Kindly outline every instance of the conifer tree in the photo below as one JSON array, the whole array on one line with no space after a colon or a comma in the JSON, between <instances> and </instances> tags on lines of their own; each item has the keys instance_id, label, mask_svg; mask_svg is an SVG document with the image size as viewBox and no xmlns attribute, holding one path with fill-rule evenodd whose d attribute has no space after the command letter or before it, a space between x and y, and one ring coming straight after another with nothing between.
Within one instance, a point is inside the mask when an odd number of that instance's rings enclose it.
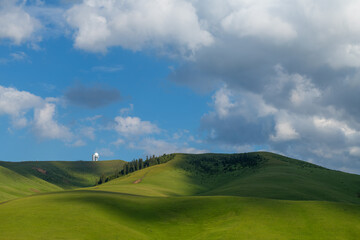
<instances>
[{"instance_id":1,"label":"conifer tree","mask_svg":"<svg viewBox=\"0 0 360 240\"><path fill-rule=\"evenodd\" d=\"M143 159L141 157L139 160L139 169L143 169L144 167Z\"/></svg>"}]
</instances>

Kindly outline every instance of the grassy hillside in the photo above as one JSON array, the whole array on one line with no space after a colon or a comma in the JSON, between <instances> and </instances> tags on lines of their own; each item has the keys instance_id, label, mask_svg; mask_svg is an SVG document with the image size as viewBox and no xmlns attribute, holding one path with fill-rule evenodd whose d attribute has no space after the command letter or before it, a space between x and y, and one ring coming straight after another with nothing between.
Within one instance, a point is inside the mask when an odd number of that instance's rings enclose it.
<instances>
[{"instance_id":1,"label":"grassy hillside","mask_svg":"<svg viewBox=\"0 0 360 240\"><path fill-rule=\"evenodd\" d=\"M4 162L0 161L0 202L18 197L37 193L55 191L66 189L72 189L82 187L93 186L100 175L104 174L109 175L121 168L125 161L117 160L113 160L111 161L101 161L97 162L81 161L49 161L27 162Z\"/></svg>"},{"instance_id":2,"label":"grassy hillside","mask_svg":"<svg viewBox=\"0 0 360 240\"><path fill-rule=\"evenodd\" d=\"M145 169L96 187L95 190L113 191L150 196L189 196L193 195L212 196L217 195L255 197L294 200L316 200L335 201L353 203L360 203L360 176L327 169L305 162L270 153L262 152L258 153L249 153L249 158L257 159L257 163L250 166L243 166L235 163L227 164L223 159L230 155L220 154L202 154L198 155L188 154L179 154L170 162ZM141 183L133 183L140 179ZM211 171L208 169L216 169Z\"/></svg>"},{"instance_id":3,"label":"grassy hillside","mask_svg":"<svg viewBox=\"0 0 360 240\"><path fill-rule=\"evenodd\" d=\"M11 199L40 192L58 191L63 189L59 187L34 176L30 176L26 177L20 174L6 168L0 166L0 202L2 201Z\"/></svg>"},{"instance_id":4,"label":"grassy hillside","mask_svg":"<svg viewBox=\"0 0 360 240\"><path fill-rule=\"evenodd\" d=\"M176 154L175 158L169 162L140 170L101 185L81 189L39 194L11 200L0 204L0 239L171 239L344 239L357 239L360 234L360 176L327 169L305 162L270 153L261 152L244 154ZM53 191L91 185L103 173L110 175L121 168L122 162L111 161L98 163L84 162L32 162L15 164L1 162L0 167L0 181L8 183L0 185L0 191L4 192L4 185L17 190L21 194L35 184L42 192Z\"/></svg>"},{"instance_id":5,"label":"grassy hillside","mask_svg":"<svg viewBox=\"0 0 360 240\"><path fill-rule=\"evenodd\" d=\"M73 191L53 194L39 195L13 200L0 206L0 226L0 239L154 239L158 240L163 239L263 239L358 239L360 231L360 205L355 205L340 203L304 201L293 201L235 197L227 196L179 197L153 197L133 196L108 192L86 191Z\"/></svg>"}]
</instances>

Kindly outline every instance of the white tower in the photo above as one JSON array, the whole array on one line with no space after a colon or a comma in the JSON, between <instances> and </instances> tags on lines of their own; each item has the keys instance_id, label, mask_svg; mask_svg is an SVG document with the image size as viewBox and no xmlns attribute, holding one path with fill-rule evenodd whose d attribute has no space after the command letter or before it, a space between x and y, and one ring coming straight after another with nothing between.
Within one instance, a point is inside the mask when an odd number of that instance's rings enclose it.
<instances>
[{"instance_id":1,"label":"white tower","mask_svg":"<svg viewBox=\"0 0 360 240\"><path fill-rule=\"evenodd\" d=\"M92 161L98 161L99 157L99 155L96 151L92 156Z\"/></svg>"}]
</instances>

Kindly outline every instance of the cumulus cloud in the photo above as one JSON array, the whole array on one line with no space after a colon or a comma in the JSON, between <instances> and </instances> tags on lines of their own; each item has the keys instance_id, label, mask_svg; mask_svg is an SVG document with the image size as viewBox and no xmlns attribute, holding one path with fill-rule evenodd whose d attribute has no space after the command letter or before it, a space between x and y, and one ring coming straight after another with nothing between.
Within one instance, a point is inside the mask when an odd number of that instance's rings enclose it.
<instances>
[{"instance_id":1,"label":"cumulus cloud","mask_svg":"<svg viewBox=\"0 0 360 240\"><path fill-rule=\"evenodd\" d=\"M356 1L334 1L330 3L322 1L293 1L290 5L285 1L272 0L262 1L224 1L212 0L205 3L199 1L193 3L198 12L199 17L208 23L209 28L215 40L212 45L200 49L194 57L196 64L191 63L182 65L180 69L176 69L173 74L172 79L178 82L206 89L210 86L218 86L213 82L226 82L229 87L242 87L252 91L263 91L262 86L267 83L275 65L280 64L287 70L312 78L316 85L332 84L354 73L349 68L359 68L359 33L358 28L360 21L354 9L358 9L360 4ZM252 13L249 21L236 21L236 16L241 12L243 16L247 11ZM266 23L277 26L276 18L287 27L267 27ZM262 24L251 21L252 17L260 22L265 19L270 19ZM250 30L246 29L247 23ZM274 36L268 35L275 32Z\"/></svg>"},{"instance_id":2,"label":"cumulus cloud","mask_svg":"<svg viewBox=\"0 0 360 240\"><path fill-rule=\"evenodd\" d=\"M265 4L261 1L252 2L250 1L242 1L242 5L234 11L230 13L221 21L221 26L226 32L230 34L234 34L240 37L252 36L262 38L265 40L272 40L276 41L280 43L296 38L297 34L295 30L289 23L283 20L279 16L270 13L270 8L276 7L275 4Z\"/></svg>"},{"instance_id":3,"label":"cumulus cloud","mask_svg":"<svg viewBox=\"0 0 360 240\"><path fill-rule=\"evenodd\" d=\"M0 0L0 25L2 26L0 29L0 38L9 39L15 44L19 44L26 40L30 39L32 36L41 26L40 22L35 18L28 13L24 8L22 3L18 4L18 1L14 0Z\"/></svg>"},{"instance_id":4,"label":"cumulus cloud","mask_svg":"<svg viewBox=\"0 0 360 240\"><path fill-rule=\"evenodd\" d=\"M126 117L119 116L115 118L115 125L114 127L117 132L121 135L128 136L126 137L135 136L146 135L155 133L159 133L161 130L154 124L148 121L142 121L140 118L127 116L128 117Z\"/></svg>"},{"instance_id":5,"label":"cumulus cloud","mask_svg":"<svg viewBox=\"0 0 360 240\"><path fill-rule=\"evenodd\" d=\"M344 110L338 110L333 106L324 102L324 92L316 87L311 79L299 74L286 74L283 69L275 66L274 75L270 77L268 91L261 93L252 93L242 90L230 90L226 85L213 94L213 111L204 115L201 122L203 130L208 133L208 141L223 145L228 148L246 145L259 146L266 146L267 149L292 156L297 157L330 167L340 169L345 166L348 171L359 172L359 162L357 158L360 136L360 126L357 121L353 121Z\"/></svg>"},{"instance_id":6,"label":"cumulus cloud","mask_svg":"<svg viewBox=\"0 0 360 240\"><path fill-rule=\"evenodd\" d=\"M212 99L213 100L212 105L214 110L204 115L201 120L201 128L208 133L208 140L215 143L235 146L249 144L253 144L258 145L263 143L265 139L269 137L273 130L272 128L275 121L272 114L276 112L277 110L266 103L262 97L245 91L241 92L231 90L225 86L224 87L215 92Z\"/></svg>"},{"instance_id":7,"label":"cumulus cloud","mask_svg":"<svg viewBox=\"0 0 360 240\"><path fill-rule=\"evenodd\" d=\"M55 104L51 103L45 103L44 107L35 109L34 116L34 129L37 135L38 135L43 138L55 139L59 139L70 140L72 136L70 130L66 127L62 125L61 125L54 120L55 110Z\"/></svg>"},{"instance_id":8,"label":"cumulus cloud","mask_svg":"<svg viewBox=\"0 0 360 240\"><path fill-rule=\"evenodd\" d=\"M117 140L111 143L113 145L117 147L121 146L125 146L128 148L142 150L144 153L152 155L160 155L166 153L172 153L176 152L183 153L203 153L208 151L201 147L199 147L203 142L191 135L189 131L184 129L177 131L171 134L165 130L160 129L157 125L148 121L142 121L139 117L123 116L117 116L114 122L113 129L121 136ZM133 109L133 105L131 104L131 109ZM156 134L156 137L153 135ZM191 146L188 144L191 143Z\"/></svg>"},{"instance_id":9,"label":"cumulus cloud","mask_svg":"<svg viewBox=\"0 0 360 240\"><path fill-rule=\"evenodd\" d=\"M360 172L360 163L356 157L359 145L358 140L360 128L360 112L358 105L360 98L358 93L360 70L360 20L358 12L360 4L357 0L339 1L292 1L272 0L250 1L245 0L231 1L210 0L205 2L201 1L191 1L199 18L205 23L214 40L212 44L198 49L191 62L184 63L173 69L169 78L177 83L189 86L198 91L214 91L211 104L213 108L201 118L201 129L206 132L208 141L229 148L239 146L264 146L268 149L322 164L329 167Z\"/></svg>"},{"instance_id":10,"label":"cumulus cloud","mask_svg":"<svg viewBox=\"0 0 360 240\"><path fill-rule=\"evenodd\" d=\"M275 126L276 133L275 134L270 136L271 140L276 141L284 141L293 140L299 138L299 135L289 122L283 121L285 122L277 122Z\"/></svg>"},{"instance_id":11,"label":"cumulus cloud","mask_svg":"<svg viewBox=\"0 0 360 240\"><path fill-rule=\"evenodd\" d=\"M67 90L64 95L65 99L70 103L76 105L89 108L97 108L105 106L121 100L121 96L119 91L117 89L109 88L99 85L92 86L88 86L81 84L72 87Z\"/></svg>"},{"instance_id":12,"label":"cumulus cloud","mask_svg":"<svg viewBox=\"0 0 360 240\"><path fill-rule=\"evenodd\" d=\"M20 91L14 88L0 86L0 115L6 115L10 116L13 126L18 128L27 126L32 128L35 134L41 138L52 139L58 139L66 141L70 141L73 135L68 128L60 124L55 120L56 106L52 98L44 99L31 93L24 91ZM29 116L33 111L33 118Z\"/></svg>"},{"instance_id":13,"label":"cumulus cloud","mask_svg":"<svg viewBox=\"0 0 360 240\"><path fill-rule=\"evenodd\" d=\"M77 4L67 11L67 21L75 30L75 47L89 51L96 52L105 52L109 47L120 46L127 49L138 50L148 47L166 48L168 46L175 46L183 49L183 51L194 51L202 46L206 46L212 43L213 39L210 33L204 29L196 14L196 10L190 2L182 0L163 0L151 1L145 0L135 1L127 0L115 1L107 0L103 1L97 0L84 0L81 4Z\"/></svg>"},{"instance_id":14,"label":"cumulus cloud","mask_svg":"<svg viewBox=\"0 0 360 240\"><path fill-rule=\"evenodd\" d=\"M43 100L42 98L25 91L18 91L17 89L9 87L10 88L0 86L0 115L10 115L12 122L15 127L24 127L28 124L28 120L25 115L32 109L41 107L43 104Z\"/></svg>"}]
</instances>

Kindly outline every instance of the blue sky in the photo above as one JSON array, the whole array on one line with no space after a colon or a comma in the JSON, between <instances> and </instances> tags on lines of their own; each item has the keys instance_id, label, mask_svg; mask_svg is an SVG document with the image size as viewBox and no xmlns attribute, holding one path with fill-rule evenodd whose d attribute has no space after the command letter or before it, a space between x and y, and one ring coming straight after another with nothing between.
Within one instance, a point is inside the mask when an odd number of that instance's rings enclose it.
<instances>
[{"instance_id":1,"label":"blue sky","mask_svg":"<svg viewBox=\"0 0 360 240\"><path fill-rule=\"evenodd\" d=\"M175 143L173 149L180 149L189 140L181 139L175 139L173 135L185 135L196 139L200 138L199 125L199 120L208 108L209 94L198 94L191 90L168 80L168 76L177 63L170 59L162 58L145 53L139 53L119 48L113 49L106 54L90 54L73 48L73 39L60 37L42 42L42 50L34 50L22 45L1 45L1 55L11 57L12 53L25 55L22 59L0 65L1 72L2 86L28 92L44 99L49 98L56 98L57 103L54 119L60 125L66 126L69 131L75 132L77 128L92 128L93 138L66 139L54 137L43 137L27 127L19 128L11 125L11 116L1 116L1 126L9 126L3 129L2 142L6 144L4 160L44 160L65 159L69 160L86 159L95 151L99 151L104 159L119 158L129 160L145 154L160 154L157 149L147 151L127 146L127 141L139 141L143 138L153 138ZM124 139L110 126L116 116L129 117L136 117L149 122L161 130L160 133L138 136L134 139ZM66 95L72 88L78 96L83 88L93 89L89 94L100 94L94 98L95 102L99 101L112 91L116 92L120 97L95 107L87 106L87 99L80 99L84 103L73 103L66 99ZM123 139L124 143L119 145L112 144L119 139ZM27 113L31 119L32 111ZM194 141L192 145L201 146ZM79 139L82 144L76 144ZM167 151L165 148L159 151ZM91 118L95 120L85 120Z\"/></svg>"},{"instance_id":2,"label":"blue sky","mask_svg":"<svg viewBox=\"0 0 360 240\"><path fill-rule=\"evenodd\" d=\"M281 0L244 1L211 0L205 1L183 0L120 0L38 1L0 0L0 117L2 153L1 160L15 161L28 160L89 160L94 151L100 152L100 159L119 159L130 160L150 154L159 154L175 152L242 152L264 150L272 151L344 171L360 173L360 111L358 107L360 83L360 19L357 11L360 7L359 1L295 1L290 5Z\"/></svg>"}]
</instances>

